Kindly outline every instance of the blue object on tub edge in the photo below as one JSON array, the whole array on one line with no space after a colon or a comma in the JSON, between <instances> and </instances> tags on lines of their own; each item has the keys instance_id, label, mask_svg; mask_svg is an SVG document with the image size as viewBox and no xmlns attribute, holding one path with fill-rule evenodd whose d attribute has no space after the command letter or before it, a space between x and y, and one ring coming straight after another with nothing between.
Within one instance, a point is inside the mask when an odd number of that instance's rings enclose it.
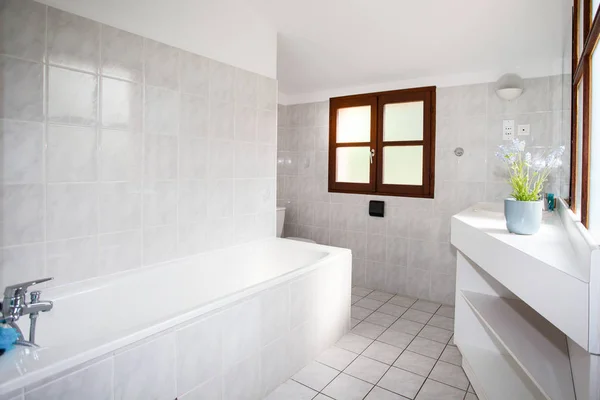
<instances>
[{"instance_id":1,"label":"blue object on tub edge","mask_svg":"<svg viewBox=\"0 0 600 400\"><path fill-rule=\"evenodd\" d=\"M17 341L18 337L17 331L13 328L5 324L0 324L0 349L2 352L10 350L14 347L15 342Z\"/></svg>"}]
</instances>

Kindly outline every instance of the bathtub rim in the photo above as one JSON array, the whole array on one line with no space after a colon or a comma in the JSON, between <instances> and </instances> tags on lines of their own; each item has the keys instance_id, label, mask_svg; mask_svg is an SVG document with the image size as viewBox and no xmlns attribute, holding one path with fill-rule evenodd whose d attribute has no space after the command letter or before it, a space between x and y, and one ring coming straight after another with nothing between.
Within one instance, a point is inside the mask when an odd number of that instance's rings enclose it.
<instances>
[{"instance_id":1,"label":"bathtub rim","mask_svg":"<svg viewBox=\"0 0 600 400\"><path fill-rule=\"evenodd\" d=\"M161 334L166 334L177 327L200 317L214 312L264 291L313 271L333 259L349 255L351 261L351 250L337 247L289 240L284 238L266 238L254 242L285 240L287 242L293 242L296 247L320 251L327 253L324 257L311 264L298 268L268 280L214 300L208 303L149 326L125 334L117 339L95 345L91 342L83 342L87 344L83 350L77 352L74 346L74 352L65 357L53 354L55 361L49 361L41 367L36 363L29 363L30 371L17 376L10 376L6 382L0 382L0 397L19 390L28 391L70 374L72 370L79 366L84 368L95 360L100 360L112 353L117 354L145 341ZM10 355L16 362L30 359L35 356L36 351L29 348L20 347L11 351ZM77 285L71 286L70 293L82 293L91 288L89 281L84 281L85 289L72 291ZM13 375L16 368L12 364L8 375ZM0 360L0 377L4 374L1 367L4 354ZM169 263L161 263L147 268L156 268ZM111 281L101 277L104 285ZM60 351L61 347L47 350L50 351ZM185 262L187 258L175 260ZM24 370L28 367L26 360ZM127 271L128 274L136 271Z\"/></svg>"}]
</instances>

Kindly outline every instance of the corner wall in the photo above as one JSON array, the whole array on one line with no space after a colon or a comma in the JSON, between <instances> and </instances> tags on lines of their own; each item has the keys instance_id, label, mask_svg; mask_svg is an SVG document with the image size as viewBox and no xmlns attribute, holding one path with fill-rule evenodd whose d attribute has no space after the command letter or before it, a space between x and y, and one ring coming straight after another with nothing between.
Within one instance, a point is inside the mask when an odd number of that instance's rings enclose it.
<instances>
[{"instance_id":1,"label":"corner wall","mask_svg":"<svg viewBox=\"0 0 600 400\"><path fill-rule=\"evenodd\" d=\"M275 234L276 170L276 108L277 81L29 0L7 0L0 2L0 25L4 34L0 38L0 136L2 143L0 210L0 287L46 276L56 277L51 285L60 285L173 260Z\"/></svg>"},{"instance_id":2,"label":"corner wall","mask_svg":"<svg viewBox=\"0 0 600 400\"><path fill-rule=\"evenodd\" d=\"M328 157L328 102L311 103L279 107L278 150L278 205L287 207L284 236L298 236L313 239L319 243L351 248L353 253L353 283L360 286L427 299L448 304L454 304L456 253L450 242L450 219L452 215L479 201L500 201L510 193L501 162L494 155L497 146L502 144L502 119L514 119L516 124L531 124L531 136L524 136L528 146L566 146L563 169L555 173L545 191L568 195L570 100L563 95L568 91L569 78L557 75L525 80L525 93L512 103L500 100L494 92L494 83L437 88L436 162L435 199L424 199L327 193ZM386 202L385 218L368 217L368 202L374 198ZM459 158L452 152L459 146L464 148L465 154Z\"/></svg>"}]
</instances>

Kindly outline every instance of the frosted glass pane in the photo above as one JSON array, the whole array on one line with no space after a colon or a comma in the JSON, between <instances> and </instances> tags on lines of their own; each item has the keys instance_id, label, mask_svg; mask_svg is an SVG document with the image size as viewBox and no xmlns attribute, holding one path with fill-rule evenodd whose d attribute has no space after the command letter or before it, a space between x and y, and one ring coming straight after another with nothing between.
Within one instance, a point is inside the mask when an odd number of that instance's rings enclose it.
<instances>
[{"instance_id":1,"label":"frosted glass pane","mask_svg":"<svg viewBox=\"0 0 600 400\"><path fill-rule=\"evenodd\" d=\"M370 142L371 116L371 106L360 106L356 107L342 108L338 110L336 139L337 143L345 143Z\"/></svg>"},{"instance_id":2,"label":"frosted glass pane","mask_svg":"<svg viewBox=\"0 0 600 400\"><path fill-rule=\"evenodd\" d=\"M592 0L592 20L593 20L597 12L598 8L600 5L600 0Z\"/></svg>"},{"instance_id":3,"label":"frosted glass pane","mask_svg":"<svg viewBox=\"0 0 600 400\"><path fill-rule=\"evenodd\" d=\"M590 149L590 155L595 155L590 157L589 207L588 219L589 231L593 235L597 242L600 242L600 148L600 52L597 47L592 56L591 114ZM593 2L595 11L600 0Z\"/></svg>"},{"instance_id":4,"label":"frosted glass pane","mask_svg":"<svg viewBox=\"0 0 600 400\"><path fill-rule=\"evenodd\" d=\"M357 183L369 183L370 179L370 147L341 147L337 149L336 159L337 163L336 170L337 175L336 178L336 182Z\"/></svg>"},{"instance_id":5,"label":"frosted glass pane","mask_svg":"<svg viewBox=\"0 0 600 400\"><path fill-rule=\"evenodd\" d=\"M418 102L386 104L384 107L384 141L400 141L423 140L423 113L424 103L420 101Z\"/></svg>"},{"instance_id":6,"label":"frosted glass pane","mask_svg":"<svg viewBox=\"0 0 600 400\"><path fill-rule=\"evenodd\" d=\"M578 52L577 57L578 61L581 56L583 50L584 42L584 35L583 31L584 25L583 23L584 19L583 20L584 1L582 0L576 0L579 2L578 23Z\"/></svg>"},{"instance_id":7,"label":"frosted glass pane","mask_svg":"<svg viewBox=\"0 0 600 400\"><path fill-rule=\"evenodd\" d=\"M577 89L577 143L576 172L576 188L575 192L576 212L577 217L581 218L582 183L582 152L583 146L582 142L583 120L583 85L581 82Z\"/></svg>"},{"instance_id":8,"label":"frosted glass pane","mask_svg":"<svg viewBox=\"0 0 600 400\"><path fill-rule=\"evenodd\" d=\"M423 146L385 146L383 153L383 159L384 163L383 170L383 184L412 185L422 185L423 163Z\"/></svg>"}]
</instances>

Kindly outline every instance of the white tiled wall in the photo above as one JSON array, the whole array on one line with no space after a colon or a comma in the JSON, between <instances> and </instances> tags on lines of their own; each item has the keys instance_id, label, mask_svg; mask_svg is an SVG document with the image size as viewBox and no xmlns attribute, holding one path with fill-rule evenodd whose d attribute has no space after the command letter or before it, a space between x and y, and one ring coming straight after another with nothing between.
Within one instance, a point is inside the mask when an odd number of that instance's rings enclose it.
<instances>
[{"instance_id":1,"label":"white tiled wall","mask_svg":"<svg viewBox=\"0 0 600 400\"><path fill-rule=\"evenodd\" d=\"M274 234L276 175L276 81L28 0L0 0L0 105L1 169L0 286L45 276L55 276L57 285L179 258Z\"/></svg>"},{"instance_id":2,"label":"white tiled wall","mask_svg":"<svg viewBox=\"0 0 600 400\"><path fill-rule=\"evenodd\" d=\"M502 165L494 156L497 146L502 143L502 119L514 119L516 124L531 124L531 136L522 136L530 146L566 146L563 169L554 174L545 191L568 195L570 96L568 76L553 76L525 80L525 93L513 102L502 101L494 92L494 83L442 88L437 89L436 164L435 199L424 199L338 194L327 192L328 156L328 102L279 106L278 149L278 204L287 208L284 235L310 238L320 243L351 248L353 252L353 278L356 285L452 304L454 300L455 274L455 251L449 243L450 217L471 204L480 201L500 201L510 193ZM368 217L368 200L379 199L386 202L385 218ZM459 158L454 155L454 148L464 147L464 155Z\"/></svg>"}]
</instances>

